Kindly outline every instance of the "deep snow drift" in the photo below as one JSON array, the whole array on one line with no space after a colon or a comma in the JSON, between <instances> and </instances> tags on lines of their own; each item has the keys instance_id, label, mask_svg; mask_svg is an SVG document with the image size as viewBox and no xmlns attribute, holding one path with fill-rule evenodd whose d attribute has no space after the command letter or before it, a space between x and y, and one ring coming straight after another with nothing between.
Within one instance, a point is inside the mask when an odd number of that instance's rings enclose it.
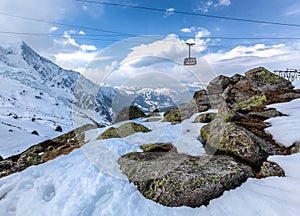
<instances>
[{"instance_id":1,"label":"deep snow drift","mask_svg":"<svg viewBox=\"0 0 300 216\"><path fill-rule=\"evenodd\" d=\"M201 125L192 123L195 115L180 124L174 125L160 121L156 122L145 123L142 118L134 121L151 128L152 132L145 134L138 133L124 139L111 139L103 141L95 141L96 137L107 128L97 129L86 132L86 136L89 141L84 147L75 150L70 154L37 166L33 166L19 173L0 179L0 215L131 215L242 215L297 215L300 210L299 188L300 176L300 153L289 156L273 156L268 159L277 163L286 171L286 177L271 177L264 179L249 179L239 188L225 192L223 196L211 201L209 205L194 209L186 207L171 208L162 206L144 198L130 182L121 173L116 161L119 156L125 153L139 150L138 145L156 142L171 142L177 147L179 152L183 152L194 155L199 155L204 153L202 145L197 139ZM287 117L282 117L270 122L274 125L267 130L277 137L284 137L285 133L291 133L296 124L283 124L283 122L288 121ZM297 109L300 105L300 99L280 105L283 113ZM283 139L279 141L286 145L293 141L300 140L300 133L292 139ZM299 122L300 115L295 112L290 112L292 118Z\"/></svg>"}]
</instances>

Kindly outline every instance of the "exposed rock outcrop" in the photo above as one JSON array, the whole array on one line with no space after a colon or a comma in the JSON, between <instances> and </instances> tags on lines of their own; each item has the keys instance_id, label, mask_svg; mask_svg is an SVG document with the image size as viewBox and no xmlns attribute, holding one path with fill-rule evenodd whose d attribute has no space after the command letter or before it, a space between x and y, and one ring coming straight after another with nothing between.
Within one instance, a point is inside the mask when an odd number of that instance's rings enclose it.
<instances>
[{"instance_id":1,"label":"exposed rock outcrop","mask_svg":"<svg viewBox=\"0 0 300 216\"><path fill-rule=\"evenodd\" d=\"M211 199L221 196L225 190L234 188L242 184L247 178L255 176L250 167L235 160L229 156L203 156L195 157L184 154L180 154L173 151L166 152L148 151L146 152L134 152L124 155L118 159L122 172L128 177L130 181L137 185L138 190L147 198L166 206L181 206L198 207L202 205L207 205Z\"/></svg>"},{"instance_id":2,"label":"exposed rock outcrop","mask_svg":"<svg viewBox=\"0 0 300 216\"><path fill-rule=\"evenodd\" d=\"M300 94L299 90L295 90L291 82L273 73L262 67L259 67L246 72L244 76L237 74L231 77L228 77L221 75L215 78L208 84L207 89L207 93L212 107L217 108L221 104L225 103L231 108L237 110L241 109L241 110L245 109L248 111L256 107L261 105L288 101L292 99L299 98Z\"/></svg>"},{"instance_id":3,"label":"exposed rock outcrop","mask_svg":"<svg viewBox=\"0 0 300 216\"><path fill-rule=\"evenodd\" d=\"M31 132L31 134L39 136L39 133L35 130Z\"/></svg>"},{"instance_id":4,"label":"exposed rock outcrop","mask_svg":"<svg viewBox=\"0 0 300 216\"><path fill-rule=\"evenodd\" d=\"M57 126L55 130L55 131L60 132L62 132L62 127L61 126Z\"/></svg>"}]
</instances>

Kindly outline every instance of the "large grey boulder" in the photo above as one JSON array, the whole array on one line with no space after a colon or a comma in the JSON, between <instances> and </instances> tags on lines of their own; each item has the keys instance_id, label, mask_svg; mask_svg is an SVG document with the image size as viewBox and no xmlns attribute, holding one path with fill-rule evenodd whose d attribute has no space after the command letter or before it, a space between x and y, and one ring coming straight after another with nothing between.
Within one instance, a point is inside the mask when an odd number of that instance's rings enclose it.
<instances>
[{"instance_id":1,"label":"large grey boulder","mask_svg":"<svg viewBox=\"0 0 300 216\"><path fill-rule=\"evenodd\" d=\"M191 156L170 151L171 152L134 152L121 156L118 161L122 172L128 177L129 181L134 183L142 195L147 198L163 205L173 207L182 206L197 207L208 204L210 200L221 196L225 190L233 189L239 186L250 177L254 176L252 169L248 166L235 160L229 156L222 156L218 155L212 156Z\"/></svg>"}]
</instances>

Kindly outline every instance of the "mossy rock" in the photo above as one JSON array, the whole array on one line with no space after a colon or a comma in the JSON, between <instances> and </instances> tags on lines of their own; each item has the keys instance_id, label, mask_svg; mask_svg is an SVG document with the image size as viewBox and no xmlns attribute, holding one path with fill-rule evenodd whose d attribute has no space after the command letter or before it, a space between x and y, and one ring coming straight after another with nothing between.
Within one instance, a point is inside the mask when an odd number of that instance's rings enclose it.
<instances>
[{"instance_id":1,"label":"mossy rock","mask_svg":"<svg viewBox=\"0 0 300 216\"><path fill-rule=\"evenodd\" d=\"M250 177L254 176L252 169L248 166L239 162L228 156L222 156L218 155L212 156L191 156L170 151L171 152L135 152L124 155L119 158L118 162L123 173L128 177L129 181L134 183L141 194L148 199L152 200L165 206L176 207L180 206L199 207L202 205L207 205L209 201L222 195L225 190L229 190L239 186Z\"/></svg>"},{"instance_id":2,"label":"mossy rock","mask_svg":"<svg viewBox=\"0 0 300 216\"><path fill-rule=\"evenodd\" d=\"M129 107L124 107L118 114L115 119L114 123L117 123L123 121L135 119L144 117L146 116L143 111L141 111L138 107L132 106L127 106Z\"/></svg>"},{"instance_id":3,"label":"mossy rock","mask_svg":"<svg viewBox=\"0 0 300 216\"><path fill-rule=\"evenodd\" d=\"M202 126L200 130L200 134L202 143L205 144L207 142L209 134L210 134L210 129L211 125L209 124L205 124L207 125Z\"/></svg>"},{"instance_id":4,"label":"mossy rock","mask_svg":"<svg viewBox=\"0 0 300 216\"><path fill-rule=\"evenodd\" d=\"M259 106L263 106L267 104L267 99L266 95L257 95L253 96L245 101L239 102L237 108L235 109L240 110L244 110L250 111L255 107Z\"/></svg>"},{"instance_id":5,"label":"mossy rock","mask_svg":"<svg viewBox=\"0 0 300 216\"><path fill-rule=\"evenodd\" d=\"M3 164L11 164L11 166L3 166L2 167L0 163L0 168L6 168L0 173L0 177L6 176L13 173L22 171L23 170L30 166L40 164L56 158L57 157L68 154L76 148L80 147L86 143L85 138L84 132L91 129L97 128L97 126L90 124L88 124L75 129L67 133L55 138L51 140L46 140L29 148L23 152L19 154L11 156L0 162Z\"/></svg>"},{"instance_id":6,"label":"mossy rock","mask_svg":"<svg viewBox=\"0 0 300 216\"><path fill-rule=\"evenodd\" d=\"M285 177L285 173L283 169L277 164L273 162L271 162L265 161L262 165L260 171L256 176L258 178L264 178L274 176Z\"/></svg>"},{"instance_id":7,"label":"mossy rock","mask_svg":"<svg viewBox=\"0 0 300 216\"><path fill-rule=\"evenodd\" d=\"M189 118L194 114L199 112L203 112L208 110L208 107L206 106L198 106L194 103L192 102L187 103L182 104L177 108L172 108L165 112L163 121L167 122L171 122L172 124L176 124L181 122Z\"/></svg>"},{"instance_id":8,"label":"mossy rock","mask_svg":"<svg viewBox=\"0 0 300 216\"><path fill-rule=\"evenodd\" d=\"M174 123L180 123L182 120L181 116L181 112L179 108L172 108L168 110L164 113L164 117L163 121Z\"/></svg>"},{"instance_id":9,"label":"mossy rock","mask_svg":"<svg viewBox=\"0 0 300 216\"><path fill-rule=\"evenodd\" d=\"M104 131L97 139L102 139L119 138L123 138L139 132L146 133L150 132L151 130L144 126L143 125L132 122L127 122L129 123L126 123L117 128L113 127L111 127Z\"/></svg>"},{"instance_id":10,"label":"mossy rock","mask_svg":"<svg viewBox=\"0 0 300 216\"><path fill-rule=\"evenodd\" d=\"M218 114L214 113L203 113L201 114L195 118L196 119L192 122L195 123L208 123L212 121L215 117Z\"/></svg>"},{"instance_id":11,"label":"mossy rock","mask_svg":"<svg viewBox=\"0 0 300 216\"><path fill-rule=\"evenodd\" d=\"M294 88L291 82L267 70L267 69L263 67L259 67L251 70L245 73L246 78L251 82L251 84L255 90L258 90L262 92L267 91L283 90L284 89L286 90Z\"/></svg>"},{"instance_id":12,"label":"mossy rock","mask_svg":"<svg viewBox=\"0 0 300 216\"><path fill-rule=\"evenodd\" d=\"M143 151L144 152L162 152L177 151L176 147L170 143L156 143L152 144L148 144L142 145L140 147Z\"/></svg>"},{"instance_id":13,"label":"mossy rock","mask_svg":"<svg viewBox=\"0 0 300 216\"><path fill-rule=\"evenodd\" d=\"M220 119L216 118L215 120L201 128L201 136L204 141L204 145L207 152L211 154L224 154L232 156L238 160L243 161L251 166L255 169L258 169L267 158L271 152L271 148L266 141L249 131L242 127L230 122L221 121Z\"/></svg>"}]
</instances>

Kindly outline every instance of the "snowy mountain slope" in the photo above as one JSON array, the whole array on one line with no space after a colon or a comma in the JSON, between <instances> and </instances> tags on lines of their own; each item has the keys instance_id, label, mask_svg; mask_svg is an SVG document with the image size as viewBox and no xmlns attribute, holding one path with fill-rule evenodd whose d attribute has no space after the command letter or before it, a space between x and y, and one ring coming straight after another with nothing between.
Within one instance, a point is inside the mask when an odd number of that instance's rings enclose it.
<instances>
[{"instance_id":1,"label":"snowy mountain slope","mask_svg":"<svg viewBox=\"0 0 300 216\"><path fill-rule=\"evenodd\" d=\"M21 172L0 179L0 215L7 215L126 215L130 216L139 215L210 215L214 216L233 215L258 215L262 216L277 215L284 215L291 216L298 215L300 208L299 196L300 192L298 185L300 181L300 153L288 156L272 156L268 160L276 162L286 171L286 177L271 177L264 179L249 179L239 188L225 192L223 196L211 201L209 205L198 208L179 207L175 208L165 207L144 198L130 182L122 175L116 162L117 158L124 153L138 150L139 145L153 141L171 142L175 144L179 151L197 155L204 154L202 145L197 139L201 125L191 123L195 116L176 125L164 122L157 122L147 123L140 119L134 121L151 128L152 132L148 134L137 133L124 139L111 139L103 141L95 141L96 137L107 128L96 129L86 132L86 137L91 141L82 148L75 150L70 154L37 166L31 167ZM296 100L299 102L287 103L283 111L287 109L294 109L300 106L300 100ZM299 115L295 115L294 118L300 119ZM279 130L275 133L286 133ZM282 116L282 121L287 120ZM290 130L293 125L289 124ZM300 138L299 134L296 139Z\"/></svg>"},{"instance_id":2,"label":"snowy mountain slope","mask_svg":"<svg viewBox=\"0 0 300 216\"><path fill-rule=\"evenodd\" d=\"M112 111L108 104L109 102L99 87L76 72L63 69L34 52L27 44L23 43L19 46L4 48L0 46L0 126L1 130L0 137L7 142L0 143L0 155L6 157L24 150L30 146L40 141L52 138L61 134L55 130L57 126L61 126L64 133L74 128L87 123L109 124L112 119ZM34 130L38 132L39 136L31 134Z\"/></svg>"}]
</instances>

